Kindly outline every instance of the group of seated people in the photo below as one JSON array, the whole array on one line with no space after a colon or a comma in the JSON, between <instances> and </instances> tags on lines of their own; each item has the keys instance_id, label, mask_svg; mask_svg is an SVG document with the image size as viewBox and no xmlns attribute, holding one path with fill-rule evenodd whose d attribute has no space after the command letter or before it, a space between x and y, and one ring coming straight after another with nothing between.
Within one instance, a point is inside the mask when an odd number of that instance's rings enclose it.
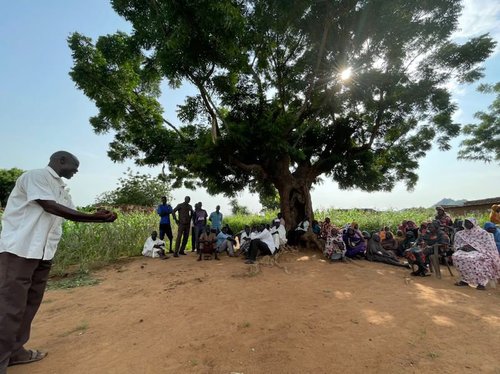
<instances>
[{"instance_id":1,"label":"group of seated people","mask_svg":"<svg viewBox=\"0 0 500 374\"><path fill-rule=\"evenodd\" d=\"M462 276L456 286L473 285L478 289L484 289L489 280L500 279L500 229L492 222L487 222L482 230L473 218L454 222L442 207L437 207L434 220L421 223L419 227L412 220L405 220L399 225L395 235L387 225L377 232L361 231L357 223L353 222L341 228L335 226L328 217L321 223L314 221L310 224L307 216L294 229L286 232L285 223L281 214L269 225L247 226L235 236L227 225L218 233L208 225L198 239L195 250L198 255L198 262L212 257L219 261L218 254L225 252L231 257L244 255L245 263L250 264L254 263L258 255L272 255L285 244L298 245L303 235L310 230L316 235L326 258L332 261L364 258L371 261L384 263L395 266L412 268L417 267L411 274L417 276L429 276L429 259L437 247L444 260L454 264ZM157 238L157 233L153 232L144 245L143 255L152 257L167 258L164 248L164 243Z\"/></svg>"},{"instance_id":2,"label":"group of seated people","mask_svg":"<svg viewBox=\"0 0 500 374\"><path fill-rule=\"evenodd\" d=\"M425 222L418 226L413 221L402 221L395 236L391 231L389 227L385 227L378 232L369 233L361 230L356 222L346 225L341 229L331 224L330 218L326 218L317 231L318 237L324 244L324 255L331 260L342 260L346 258L356 259L365 258L370 261L374 261L402 267L418 268L410 274L417 276L427 276L429 272L429 259L432 254L437 254L457 268L461 276L460 280L454 284L458 286L472 285L482 291L490 280L500 280L500 229L492 222L486 222L483 229L479 227L474 218L468 218L462 221L453 222L449 216L442 207L436 207L437 214L432 222Z\"/></svg>"}]
</instances>

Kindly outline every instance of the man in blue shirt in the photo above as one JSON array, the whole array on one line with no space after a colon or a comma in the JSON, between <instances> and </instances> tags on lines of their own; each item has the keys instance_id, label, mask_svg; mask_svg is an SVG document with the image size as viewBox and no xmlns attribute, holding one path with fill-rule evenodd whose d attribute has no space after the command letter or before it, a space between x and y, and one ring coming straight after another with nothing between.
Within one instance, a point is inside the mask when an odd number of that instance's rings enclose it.
<instances>
[{"instance_id":1,"label":"man in blue shirt","mask_svg":"<svg viewBox=\"0 0 500 374\"><path fill-rule=\"evenodd\" d=\"M218 233L216 237L216 244L218 253L223 253L221 252L227 251L230 257L234 257L234 248L233 246L235 241L234 240L232 236L227 233L227 229L228 228L224 227L221 232Z\"/></svg>"},{"instance_id":2,"label":"man in blue shirt","mask_svg":"<svg viewBox=\"0 0 500 374\"><path fill-rule=\"evenodd\" d=\"M221 231L223 216L221 212L220 214L220 207L218 204L216 207L216 211L212 212L209 217L209 220L213 229L216 229L217 234Z\"/></svg>"},{"instance_id":3,"label":"man in blue shirt","mask_svg":"<svg viewBox=\"0 0 500 374\"><path fill-rule=\"evenodd\" d=\"M173 253L172 248L172 241L173 237L172 232L170 219L170 215L173 210L171 205L167 204L167 200L166 196L161 197L162 203L157 207L157 212L160 217L159 231L160 233L160 240L164 240L165 234L168 238L170 243L169 253Z\"/></svg>"}]
</instances>

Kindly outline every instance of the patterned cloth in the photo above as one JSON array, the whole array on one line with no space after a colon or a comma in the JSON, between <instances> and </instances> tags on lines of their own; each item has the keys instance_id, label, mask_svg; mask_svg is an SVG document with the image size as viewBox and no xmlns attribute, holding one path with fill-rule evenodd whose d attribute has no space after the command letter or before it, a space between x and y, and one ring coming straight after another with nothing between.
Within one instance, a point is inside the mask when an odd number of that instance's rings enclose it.
<instances>
[{"instance_id":1,"label":"patterned cloth","mask_svg":"<svg viewBox=\"0 0 500 374\"><path fill-rule=\"evenodd\" d=\"M330 221L329 222L326 221L322 223L320 233L320 238L327 240L331 235L331 233L333 226Z\"/></svg>"},{"instance_id":2,"label":"patterned cloth","mask_svg":"<svg viewBox=\"0 0 500 374\"><path fill-rule=\"evenodd\" d=\"M486 231L477 226L475 219L471 218L467 219L475 225L470 229L467 229L457 232L455 238L455 247L458 249L467 246L473 247L474 251L457 250L452 256L454 265L459 271L462 277L462 280L471 285L481 285L485 286L490 280L495 280L500 278L500 256L498 252L492 235Z\"/></svg>"},{"instance_id":3,"label":"patterned cloth","mask_svg":"<svg viewBox=\"0 0 500 374\"><path fill-rule=\"evenodd\" d=\"M330 235L327 237L324 252L325 257L331 260L340 260L344 258L346 251L345 244L342 237L342 234L338 233L335 235Z\"/></svg>"}]
</instances>

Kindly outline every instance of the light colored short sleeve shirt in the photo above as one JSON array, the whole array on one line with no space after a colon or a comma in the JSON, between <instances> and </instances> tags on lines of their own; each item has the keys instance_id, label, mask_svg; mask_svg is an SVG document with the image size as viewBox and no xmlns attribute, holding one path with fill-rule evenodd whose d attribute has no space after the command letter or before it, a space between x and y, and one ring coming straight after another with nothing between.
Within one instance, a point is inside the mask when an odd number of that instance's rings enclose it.
<instances>
[{"instance_id":1,"label":"light colored short sleeve shirt","mask_svg":"<svg viewBox=\"0 0 500 374\"><path fill-rule=\"evenodd\" d=\"M222 226L222 221L223 217L222 213L214 211L214 212L211 213L209 219L211 222L212 228L220 230Z\"/></svg>"},{"instance_id":2,"label":"light colored short sleeve shirt","mask_svg":"<svg viewBox=\"0 0 500 374\"><path fill-rule=\"evenodd\" d=\"M51 200L63 205L74 209L68 189L57 173L50 167L33 170L26 172L19 177L9 197L2 219L2 231L0 235L0 252L8 252L24 258L50 260L54 257L62 232L62 218L46 212L35 200Z\"/></svg>"}]
</instances>

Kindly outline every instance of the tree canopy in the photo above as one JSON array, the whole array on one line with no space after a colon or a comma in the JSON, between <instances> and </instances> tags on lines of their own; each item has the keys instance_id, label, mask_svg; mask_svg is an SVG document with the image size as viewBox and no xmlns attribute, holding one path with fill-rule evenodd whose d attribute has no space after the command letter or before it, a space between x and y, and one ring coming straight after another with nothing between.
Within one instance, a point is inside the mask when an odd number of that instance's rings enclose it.
<instances>
[{"instance_id":1,"label":"tree canopy","mask_svg":"<svg viewBox=\"0 0 500 374\"><path fill-rule=\"evenodd\" d=\"M129 169L124 173L125 177L119 179L118 186L115 190L103 193L96 198L96 204L117 205L128 205L153 206L159 204L161 197L166 195L167 201L171 201L171 191L169 185L164 181L159 178L137 172L135 173Z\"/></svg>"},{"instance_id":2,"label":"tree canopy","mask_svg":"<svg viewBox=\"0 0 500 374\"><path fill-rule=\"evenodd\" d=\"M70 75L77 85L97 106L98 114L89 120L96 133L115 133L108 154L115 162L131 158L139 164L167 164L173 188L203 186L211 193L223 193L230 196L247 187L254 192L279 192L281 209L289 227L313 212L309 189L324 177L331 178L342 188L357 188L368 191L389 190L400 180L411 189L417 181L418 160L435 144L441 149L449 149L449 140L460 133L460 125L451 120L456 107L445 84L452 79L471 83L482 76L481 64L493 51L495 43L488 35L481 35L458 45L451 38L461 11L461 0L416 1L412 0L330 0L324 1L302 0L199 0L187 2L168 0L112 0L113 9L132 24L132 32L100 36L97 41L75 32L68 39L74 62ZM180 125L165 117L159 100L163 80L174 88L188 82L196 88L197 94L186 99L177 112Z\"/></svg>"},{"instance_id":3,"label":"tree canopy","mask_svg":"<svg viewBox=\"0 0 500 374\"><path fill-rule=\"evenodd\" d=\"M487 112L480 111L475 113L475 117L481 122L477 124L469 124L463 127L463 133L468 136L461 144L462 148L459 152L459 158L463 159L483 161L488 162L495 161L500 163L500 82L493 85L484 84L479 86L478 90L483 93L495 93L496 97L491 105L488 107L489 111Z\"/></svg>"},{"instance_id":4,"label":"tree canopy","mask_svg":"<svg viewBox=\"0 0 500 374\"><path fill-rule=\"evenodd\" d=\"M16 168L12 168L10 169L0 169L0 207L5 207L9 196L11 192L15 185L17 179L24 171L20 169Z\"/></svg>"}]
</instances>

